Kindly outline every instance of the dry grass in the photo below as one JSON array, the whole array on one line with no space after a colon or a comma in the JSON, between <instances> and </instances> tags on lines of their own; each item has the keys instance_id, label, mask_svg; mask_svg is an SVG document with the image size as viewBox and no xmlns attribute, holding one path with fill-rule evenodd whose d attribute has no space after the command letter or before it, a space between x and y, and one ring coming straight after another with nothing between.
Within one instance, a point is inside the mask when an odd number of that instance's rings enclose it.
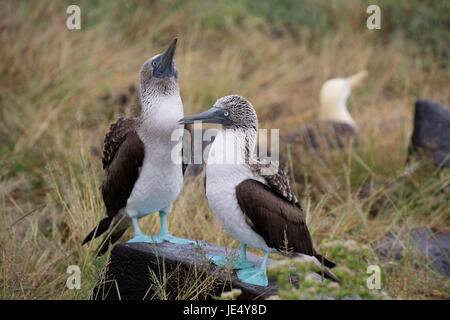
<instances>
[{"instance_id":1,"label":"dry grass","mask_svg":"<svg viewBox=\"0 0 450 320\"><path fill-rule=\"evenodd\" d=\"M190 2L176 11L159 3L133 3L110 6L101 1L97 6L82 2L82 31L70 31L65 28L65 3L45 1L31 4L4 1L0 6L0 79L0 194L1 218L0 297L4 299L82 299L88 297L108 257L94 258L95 243L81 248L81 240L104 214L99 188L103 174L99 154L103 137L109 125L120 114L133 112L132 103L121 107L113 101L132 84L138 84L138 70L144 61L161 50L172 36L178 35L180 40L176 58L181 73L180 86L186 115L208 108L218 97L237 92L249 99L258 111L261 128L281 128L281 135L312 121L318 113L318 92L323 81L333 76L346 76L365 68L371 73L364 85L350 97L349 107L361 129L361 143L327 164L312 160L304 166L308 176L296 184L316 245L323 240L354 239L368 245L389 232L401 235L415 227L449 226L450 212L448 204L450 177L448 171L430 173L422 170L410 174L405 172L406 149L411 130L413 103L417 97L425 97L449 105L448 86L450 75L441 58L421 53L419 48L400 35L387 42L377 39L376 31L370 31L358 22L364 7L356 1L339 3L350 19L334 31L308 42L308 27L292 35L292 27L265 24L255 17L230 19L217 17L217 8L195 6ZM178 236L199 239L234 247L238 245L221 227L209 208L199 181L186 183L169 219L170 230ZM434 282L433 273L424 264L417 270L408 258L386 276L385 286L391 295L409 298L449 298L449 284L443 279ZM79 265L82 271L81 291L66 289L66 267L73 264ZM365 182L378 182L377 193L367 200L358 200L357 194ZM145 218L141 223L144 232L152 233L159 229L156 215ZM370 219L371 204L384 199L387 203L380 211L376 219ZM100 99L108 94L112 99Z\"/></svg>"}]
</instances>

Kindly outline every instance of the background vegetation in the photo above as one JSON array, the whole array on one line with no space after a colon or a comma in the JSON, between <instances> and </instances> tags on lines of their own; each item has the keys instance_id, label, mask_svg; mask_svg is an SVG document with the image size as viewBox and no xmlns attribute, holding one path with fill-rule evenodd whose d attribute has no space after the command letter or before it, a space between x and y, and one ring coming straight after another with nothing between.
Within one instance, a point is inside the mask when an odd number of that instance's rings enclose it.
<instances>
[{"instance_id":1,"label":"background vegetation","mask_svg":"<svg viewBox=\"0 0 450 320\"><path fill-rule=\"evenodd\" d=\"M416 164L405 167L406 151L412 127L413 103L420 96L450 106L449 83L450 1L378 1L382 16L382 30L376 31L365 28L367 1L284 0L186 1L81 1L1 1L0 9L0 298L7 299L87 299L109 256L94 258L95 243L81 248L82 239L105 213L99 189L103 174L101 167L101 144L110 124L120 115L136 114L138 106L132 85L138 85L138 71L144 61L163 49L174 35L180 37L176 58L181 73L180 86L186 115L205 110L220 96L237 93L249 99L257 109L261 128L281 128L281 136L314 120L318 113L318 94L321 84L330 77L346 76L366 68L370 75L349 100L349 108L361 130L360 143L326 163L312 159L304 167L306 173L295 185L316 245L325 253L328 248L321 242L353 240L370 248L376 240L390 232L402 239L414 227L449 227L450 171L425 170ZM169 220L170 228L177 236L201 239L233 247L239 246L220 226L209 208L199 181L186 182ZM435 273L428 263L407 256L383 274L383 288L393 298L450 298L449 282ZM65 25L67 5L74 3L81 7L82 30L70 32ZM69 290L65 287L67 266L80 265L82 272L81 290ZM154 233L158 228L158 219L155 214L142 220L143 232ZM377 186L369 198L361 200L357 197L363 185L369 182ZM337 256L337 263L345 264L345 257ZM286 295L281 291L280 297L307 297Z\"/></svg>"}]
</instances>

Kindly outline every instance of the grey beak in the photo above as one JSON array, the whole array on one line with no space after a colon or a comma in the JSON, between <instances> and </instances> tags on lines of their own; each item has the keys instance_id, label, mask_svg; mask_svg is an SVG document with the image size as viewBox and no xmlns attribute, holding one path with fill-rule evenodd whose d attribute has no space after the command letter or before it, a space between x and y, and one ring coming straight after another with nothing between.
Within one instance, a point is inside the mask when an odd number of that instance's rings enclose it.
<instances>
[{"instance_id":1,"label":"grey beak","mask_svg":"<svg viewBox=\"0 0 450 320\"><path fill-rule=\"evenodd\" d=\"M177 40L177 38L174 38L171 42L168 48L162 53L158 59L159 64L158 65L154 70L154 76L159 78L172 77L174 73L173 59L176 48Z\"/></svg>"},{"instance_id":2,"label":"grey beak","mask_svg":"<svg viewBox=\"0 0 450 320\"><path fill-rule=\"evenodd\" d=\"M217 107L213 107L205 112L190 116L188 116L183 118L178 121L179 124L192 124L196 121L200 121L204 123L212 123L226 125L230 125L234 122L229 119L228 111Z\"/></svg>"},{"instance_id":3,"label":"grey beak","mask_svg":"<svg viewBox=\"0 0 450 320\"><path fill-rule=\"evenodd\" d=\"M177 38L174 38L169 46L164 52L162 55L162 58L161 63L159 67L162 70L164 70L171 66L172 64L175 51L176 50Z\"/></svg>"}]
</instances>

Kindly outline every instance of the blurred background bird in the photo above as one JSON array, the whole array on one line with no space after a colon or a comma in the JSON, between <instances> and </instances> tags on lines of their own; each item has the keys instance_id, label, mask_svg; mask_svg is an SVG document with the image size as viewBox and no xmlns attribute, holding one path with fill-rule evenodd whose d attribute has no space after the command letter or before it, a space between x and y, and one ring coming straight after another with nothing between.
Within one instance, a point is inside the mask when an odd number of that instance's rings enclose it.
<instances>
[{"instance_id":1,"label":"blurred background bird","mask_svg":"<svg viewBox=\"0 0 450 320\"><path fill-rule=\"evenodd\" d=\"M357 87L367 75L367 71L363 70L351 76L344 78L336 78L330 79L324 82L320 90L319 119L309 125L300 128L292 132L281 136L280 141L280 148L282 151L280 155L280 163L282 167L286 166L288 161L285 154L289 152L292 161L294 165L290 168L294 171L294 176L298 178L301 174L301 157L306 153L318 153L322 158L332 149L341 149L346 145L353 142L357 137L358 131L358 125L350 113L347 107L347 101L353 89Z\"/></svg>"}]
</instances>

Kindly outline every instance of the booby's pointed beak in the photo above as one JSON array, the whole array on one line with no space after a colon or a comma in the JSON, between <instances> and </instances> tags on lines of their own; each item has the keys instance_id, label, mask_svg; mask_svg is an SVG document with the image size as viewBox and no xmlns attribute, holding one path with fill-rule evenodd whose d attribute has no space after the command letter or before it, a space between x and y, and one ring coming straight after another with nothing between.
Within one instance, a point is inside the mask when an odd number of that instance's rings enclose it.
<instances>
[{"instance_id":1,"label":"booby's pointed beak","mask_svg":"<svg viewBox=\"0 0 450 320\"><path fill-rule=\"evenodd\" d=\"M183 118L178 121L179 124L192 124L196 121L200 121L204 123L210 123L226 125L230 125L234 122L229 118L229 112L221 108L215 106L205 112L190 116L188 116Z\"/></svg>"},{"instance_id":2,"label":"booby's pointed beak","mask_svg":"<svg viewBox=\"0 0 450 320\"><path fill-rule=\"evenodd\" d=\"M154 70L153 73L155 77L159 78L172 77L174 73L174 70L173 59L176 48L177 40L177 38L174 38L171 42L168 48L162 53L158 59L158 64Z\"/></svg>"},{"instance_id":3,"label":"booby's pointed beak","mask_svg":"<svg viewBox=\"0 0 450 320\"><path fill-rule=\"evenodd\" d=\"M345 78L345 79L348 83L351 89L354 89L368 74L369 73L365 70L363 70L349 77Z\"/></svg>"}]
</instances>

